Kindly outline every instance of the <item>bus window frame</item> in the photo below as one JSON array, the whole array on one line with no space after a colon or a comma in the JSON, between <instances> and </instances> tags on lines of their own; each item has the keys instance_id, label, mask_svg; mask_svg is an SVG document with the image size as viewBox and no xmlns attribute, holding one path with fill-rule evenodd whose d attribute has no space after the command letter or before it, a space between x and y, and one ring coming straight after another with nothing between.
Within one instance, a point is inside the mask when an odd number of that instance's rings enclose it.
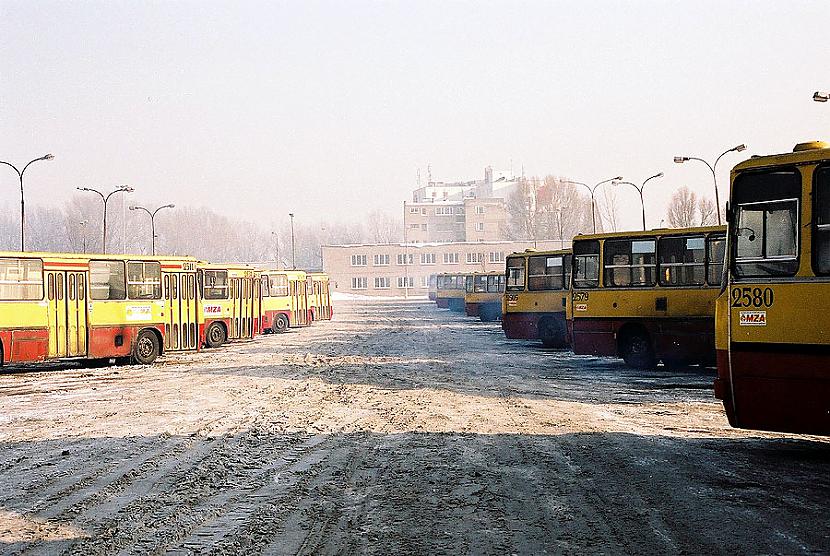
<instances>
[{"instance_id":1,"label":"bus window frame","mask_svg":"<svg viewBox=\"0 0 830 556\"><path fill-rule=\"evenodd\" d=\"M42 301L46 298L47 283L46 276L47 271L44 270L44 262L42 258L36 257L2 257L2 260L27 261L35 261L39 263L40 267L40 274L41 278L40 283L40 297L8 299L4 297L0 298L0 301L5 302L12 302L19 301L23 302ZM16 284L21 284L20 282L16 282Z\"/></svg>"},{"instance_id":2,"label":"bus window frame","mask_svg":"<svg viewBox=\"0 0 830 556\"><path fill-rule=\"evenodd\" d=\"M811 231L811 265L814 276L826 276L830 275L830 268L826 271L820 271L817 263L818 249L816 248L819 243L817 240L822 233L828 235L827 244L830 251L830 222L823 224L818 224L818 207L821 200L818 187L818 178L819 172L827 172L827 202L830 202L830 163L825 161L816 165L811 176L811 198L812 196L811 217L812 224Z\"/></svg>"},{"instance_id":3,"label":"bus window frame","mask_svg":"<svg viewBox=\"0 0 830 556\"><path fill-rule=\"evenodd\" d=\"M539 255L530 255L526 257L527 265L527 291L560 291L565 289L566 276L565 265L566 260L564 255L554 254L543 254ZM553 267L548 267L547 263L548 259L559 259L558 267L561 273L557 274L535 274L531 275L530 271L531 265L531 260L536 258L545 259L544 266L546 273L548 268L555 268ZM559 277L559 287L531 287L531 278L547 278L550 277Z\"/></svg>"},{"instance_id":4,"label":"bus window frame","mask_svg":"<svg viewBox=\"0 0 830 556\"><path fill-rule=\"evenodd\" d=\"M601 275L604 287L611 288L627 288L644 289L653 288L658 286L658 281L659 263L657 250L658 246L658 236L629 236L631 237L607 238L603 242L601 262ZM627 252L629 259L629 264L616 264L608 265L606 261L608 254L608 243L622 243L627 241L630 245ZM635 252L634 251L634 243L645 243L647 242L653 242L654 248L653 252L654 261L652 265L638 264L633 264ZM629 272L629 283L621 285L609 283L607 269L616 269L618 268L628 268ZM641 269L651 268L653 273L651 283L633 283L634 275L634 269Z\"/></svg>"},{"instance_id":5,"label":"bus window frame","mask_svg":"<svg viewBox=\"0 0 830 556\"><path fill-rule=\"evenodd\" d=\"M724 282L724 265L727 258L727 237L725 233L711 233L706 236L706 252L705 256L706 266L706 284L712 287L721 287ZM710 274L710 269L713 264L711 256L712 251L711 248L713 242L718 240L723 241L723 259L718 266L718 282L713 282L709 280Z\"/></svg>"},{"instance_id":6,"label":"bus window frame","mask_svg":"<svg viewBox=\"0 0 830 556\"><path fill-rule=\"evenodd\" d=\"M123 261L125 264L126 299L138 301L150 301L162 299L163 291L163 282L161 265L160 261L132 260ZM133 296L130 292L130 286L156 286L158 290L154 289L150 297L142 296ZM142 269L142 282L130 281L130 265L140 264ZM158 282L148 282L146 272L147 265L154 265L158 270Z\"/></svg>"},{"instance_id":7,"label":"bus window frame","mask_svg":"<svg viewBox=\"0 0 830 556\"><path fill-rule=\"evenodd\" d=\"M228 300L230 297L230 289L229 285L230 281L229 271L225 269L204 269L199 271L202 275L201 286L201 294L203 299L208 300ZM224 273L225 279L224 286L215 287L215 280L213 285L208 286L207 281L208 273L219 274ZM209 295L207 294L207 290L220 290L224 288L224 296L218 297L213 294Z\"/></svg>"},{"instance_id":8,"label":"bus window frame","mask_svg":"<svg viewBox=\"0 0 830 556\"><path fill-rule=\"evenodd\" d=\"M506 270L505 275L505 291L509 292L520 291L526 291L527 285L527 261L528 257L524 256L508 256L505 265ZM522 274L522 285L510 285L511 273L511 269L517 269L521 268ZM521 267L509 265L511 260L518 260L522 262Z\"/></svg>"},{"instance_id":9,"label":"bus window frame","mask_svg":"<svg viewBox=\"0 0 830 556\"><path fill-rule=\"evenodd\" d=\"M735 207L734 246L734 252L731 258L733 275L736 279L755 278L793 277L797 274L800 266L800 251L802 235L800 230L801 222L801 198L787 198L766 200L762 201L753 201L745 203L736 203ZM738 244L738 238L740 234L740 209L744 206L780 204L795 202L795 218L793 230L795 230L794 245L795 256L788 256L741 258L737 256ZM779 263L794 262L794 270L790 272L781 272L761 274L740 274L738 270L738 264L761 264L766 262ZM766 218L764 218L762 236L763 242L761 247L763 253L766 253L767 243L767 237ZM765 209L762 214L768 214Z\"/></svg>"},{"instance_id":10,"label":"bus window frame","mask_svg":"<svg viewBox=\"0 0 830 556\"><path fill-rule=\"evenodd\" d=\"M90 300L95 301L125 301L128 299L127 294L127 274L126 261L117 259L91 259L88 264L88 268L90 273ZM123 270L122 276L123 280L121 284L123 287L123 297L111 297L111 295L105 298L100 298L93 295L95 289L92 285L96 284L91 280L93 274L92 270L92 266L99 263L104 263L108 265L113 264L120 264ZM109 293L111 293L110 282L108 282Z\"/></svg>"},{"instance_id":11,"label":"bus window frame","mask_svg":"<svg viewBox=\"0 0 830 556\"><path fill-rule=\"evenodd\" d=\"M657 275L657 283L655 287L678 288L698 288L707 286L708 272L708 260L709 236L701 233L698 234L692 233L691 234L665 235L657 238L656 251ZM668 263L664 264L660 260L661 251L660 250L661 245L664 241L681 240L688 240L690 239L701 239L703 242L703 261L699 263ZM663 277L663 268L671 268L694 267L703 267L703 274L701 283L695 283L675 284L664 282Z\"/></svg>"},{"instance_id":12,"label":"bus window frame","mask_svg":"<svg viewBox=\"0 0 830 556\"><path fill-rule=\"evenodd\" d=\"M571 261L572 266L571 281L574 289L595 289L600 287L602 283L603 268L602 263L602 256L603 246L601 241L596 239L574 242ZM589 258L596 259L596 278L586 281L582 281L577 285L578 267L578 263L583 259ZM575 252L583 245L596 245L596 251L592 251L588 253L579 253Z\"/></svg>"},{"instance_id":13,"label":"bus window frame","mask_svg":"<svg viewBox=\"0 0 830 556\"><path fill-rule=\"evenodd\" d=\"M471 278L473 278L473 293L487 293L488 289L487 283L488 277L487 275L475 275ZM483 281L483 285L479 284L480 281Z\"/></svg>"}]
</instances>

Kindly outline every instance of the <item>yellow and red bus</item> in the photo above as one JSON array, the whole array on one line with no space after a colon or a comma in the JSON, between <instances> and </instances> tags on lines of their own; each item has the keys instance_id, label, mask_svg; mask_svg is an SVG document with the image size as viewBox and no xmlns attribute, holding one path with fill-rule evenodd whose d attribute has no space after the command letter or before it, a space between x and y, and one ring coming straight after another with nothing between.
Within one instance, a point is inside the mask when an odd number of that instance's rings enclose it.
<instances>
[{"instance_id":1,"label":"yellow and red bus","mask_svg":"<svg viewBox=\"0 0 830 556\"><path fill-rule=\"evenodd\" d=\"M164 351L195 350L199 348L198 313L198 291L196 285L196 260L188 257L164 257L45 253L0 252L0 360L4 364L66 359L93 360L121 359L149 365Z\"/></svg>"},{"instance_id":2,"label":"yellow and red bus","mask_svg":"<svg viewBox=\"0 0 830 556\"><path fill-rule=\"evenodd\" d=\"M499 320L502 315L502 299L504 292L505 277L503 273L497 272L491 272L485 273L475 272L465 278L465 312L466 316L479 317L482 322L489 322Z\"/></svg>"},{"instance_id":3,"label":"yellow and red bus","mask_svg":"<svg viewBox=\"0 0 830 556\"><path fill-rule=\"evenodd\" d=\"M200 327L201 345L213 348L221 346L228 340L251 339L261 332L261 290L259 286L259 272L249 265L235 264L220 264L198 263L198 281L201 297L199 323Z\"/></svg>"},{"instance_id":4,"label":"yellow and red bus","mask_svg":"<svg viewBox=\"0 0 830 556\"><path fill-rule=\"evenodd\" d=\"M309 272L307 276L309 288L308 293L312 321L319 320L331 320L334 312L330 292L330 279L327 273L321 272Z\"/></svg>"},{"instance_id":5,"label":"yellow and red bus","mask_svg":"<svg viewBox=\"0 0 830 556\"><path fill-rule=\"evenodd\" d=\"M503 306L502 327L508 339L519 339L540 340L545 347L565 347L569 344L568 329L570 292L571 250L540 251L528 250L510 255L506 258L506 282Z\"/></svg>"},{"instance_id":6,"label":"yellow and red bus","mask_svg":"<svg viewBox=\"0 0 830 556\"><path fill-rule=\"evenodd\" d=\"M289 328L309 326L311 322L311 313L309 304L307 278L306 272L298 270L262 270L260 279L262 300L262 330L277 333L283 332Z\"/></svg>"},{"instance_id":7,"label":"yellow and red bus","mask_svg":"<svg viewBox=\"0 0 830 556\"><path fill-rule=\"evenodd\" d=\"M730 203L728 210L729 238L725 288L718 302L718 324L717 345L718 377L715 384L715 396L722 400L731 425L739 428L830 435L830 144L815 142L797 145L792 153L751 158L732 169Z\"/></svg>"},{"instance_id":8,"label":"yellow and red bus","mask_svg":"<svg viewBox=\"0 0 830 556\"><path fill-rule=\"evenodd\" d=\"M436 290L436 303L438 308L446 308L456 312L465 312L465 300L466 278L470 273L441 273L437 275Z\"/></svg>"},{"instance_id":9,"label":"yellow and red bus","mask_svg":"<svg viewBox=\"0 0 830 556\"><path fill-rule=\"evenodd\" d=\"M622 357L630 367L651 368L661 361L668 365L714 362L715 302L720 290L725 238L725 226L705 227L597 234L576 236L573 241L572 320L572 347L575 354Z\"/></svg>"}]
</instances>

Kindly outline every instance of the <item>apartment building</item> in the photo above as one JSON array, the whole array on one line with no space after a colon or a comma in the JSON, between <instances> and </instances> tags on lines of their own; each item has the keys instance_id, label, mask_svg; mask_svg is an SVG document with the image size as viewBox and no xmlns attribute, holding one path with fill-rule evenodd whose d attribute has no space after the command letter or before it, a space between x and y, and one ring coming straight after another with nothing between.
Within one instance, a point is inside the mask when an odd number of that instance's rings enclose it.
<instances>
[{"instance_id":1,"label":"apartment building","mask_svg":"<svg viewBox=\"0 0 830 556\"><path fill-rule=\"evenodd\" d=\"M330 275L332 291L377 296L426 296L436 274L448 272L499 271L504 269L505 257L511 253L531 248L542 250L562 248L559 241L475 241L458 243L430 243L335 245L322 247L323 269ZM569 247L571 243L565 242L564 247Z\"/></svg>"}]
</instances>

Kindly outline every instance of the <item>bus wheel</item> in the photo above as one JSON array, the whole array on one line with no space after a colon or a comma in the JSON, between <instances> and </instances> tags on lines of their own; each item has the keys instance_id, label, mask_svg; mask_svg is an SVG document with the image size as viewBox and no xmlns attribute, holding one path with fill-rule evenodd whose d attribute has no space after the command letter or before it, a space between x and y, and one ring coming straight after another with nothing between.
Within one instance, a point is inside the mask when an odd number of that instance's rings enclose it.
<instances>
[{"instance_id":1,"label":"bus wheel","mask_svg":"<svg viewBox=\"0 0 830 556\"><path fill-rule=\"evenodd\" d=\"M648 336L645 332L635 331L622 338L621 352L622 358L629 367L640 369L650 369L655 367L657 362L655 355Z\"/></svg>"},{"instance_id":2,"label":"bus wheel","mask_svg":"<svg viewBox=\"0 0 830 556\"><path fill-rule=\"evenodd\" d=\"M289 326L289 322L287 317L283 314L279 314L275 319L271 330L275 333L280 333L284 332Z\"/></svg>"},{"instance_id":3,"label":"bus wheel","mask_svg":"<svg viewBox=\"0 0 830 556\"><path fill-rule=\"evenodd\" d=\"M210 348L217 348L224 344L227 339L227 335L224 328L221 324L214 322L207 328L205 345Z\"/></svg>"},{"instance_id":4,"label":"bus wheel","mask_svg":"<svg viewBox=\"0 0 830 556\"><path fill-rule=\"evenodd\" d=\"M159 343L158 339L154 333L148 330L145 330L139 333L139 334L133 349L132 359L137 364L149 365L155 361L159 354Z\"/></svg>"},{"instance_id":5,"label":"bus wheel","mask_svg":"<svg viewBox=\"0 0 830 556\"><path fill-rule=\"evenodd\" d=\"M556 320L549 318L545 318L539 324L539 337L544 347L550 348L561 347L563 346L564 330L563 332L562 327Z\"/></svg>"}]
</instances>

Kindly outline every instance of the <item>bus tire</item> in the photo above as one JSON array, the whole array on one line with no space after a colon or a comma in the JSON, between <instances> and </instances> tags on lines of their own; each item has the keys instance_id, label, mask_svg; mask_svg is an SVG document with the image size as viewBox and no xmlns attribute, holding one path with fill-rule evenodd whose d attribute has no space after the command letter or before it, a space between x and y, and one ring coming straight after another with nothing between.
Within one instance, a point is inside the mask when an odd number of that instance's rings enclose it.
<instances>
[{"instance_id":1,"label":"bus tire","mask_svg":"<svg viewBox=\"0 0 830 556\"><path fill-rule=\"evenodd\" d=\"M275 319L271 329L273 333L282 333L287 330L289 326L289 322L287 317L283 314L278 314Z\"/></svg>"},{"instance_id":2,"label":"bus tire","mask_svg":"<svg viewBox=\"0 0 830 556\"><path fill-rule=\"evenodd\" d=\"M208 348L215 348L219 347L225 343L227 339L227 333L224 326L220 323L214 321L208 328L205 335L205 343Z\"/></svg>"},{"instance_id":3,"label":"bus tire","mask_svg":"<svg viewBox=\"0 0 830 556\"><path fill-rule=\"evenodd\" d=\"M132 357L133 362L137 364L148 365L153 363L157 358L160 352L160 345L156 334L149 330L142 330L139 334L134 345Z\"/></svg>"},{"instance_id":4,"label":"bus tire","mask_svg":"<svg viewBox=\"0 0 830 556\"><path fill-rule=\"evenodd\" d=\"M563 347L565 334L562 325L556 320L552 318L543 318L539 323L538 328L539 338L545 348L556 348Z\"/></svg>"},{"instance_id":5,"label":"bus tire","mask_svg":"<svg viewBox=\"0 0 830 556\"><path fill-rule=\"evenodd\" d=\"M620 347L620 352L623 359L628 366L637 369L652 369L656 366L657 362L648 334L642 330L636 330L628 333L621 338Z\"/></svg>"}]
</instances>

